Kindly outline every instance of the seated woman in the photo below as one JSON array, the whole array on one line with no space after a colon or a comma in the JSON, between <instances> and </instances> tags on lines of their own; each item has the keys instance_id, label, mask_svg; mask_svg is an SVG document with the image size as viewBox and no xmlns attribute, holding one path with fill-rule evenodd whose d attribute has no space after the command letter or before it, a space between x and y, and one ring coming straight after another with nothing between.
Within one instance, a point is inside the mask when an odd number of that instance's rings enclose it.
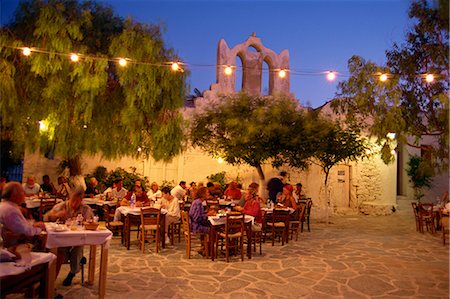
<instances>
[{"instance_id":1,"label":"seated woman","mask_svg":"<svg viewBox=\"0 0 450 299\"><path fill-rule=\"evenodd\" d=\"M193 233L207 233L209 230L209 226L207 218L208 214L205 211L203 207L203 202L210 196L209 191L207 187L202 187L197 190L197 199L194 200L192 204L189 212L190 228ZM209 212L210 214L213 212Z\"/></svg>"},{"instance_id":2,"label":"seated woman","mask_svg":"<svg viewBox=\"0 0 450 299\"><path fill-rule=\"evenodd\" d=\"M293 189L292 185L289 184L285 184L283 188L283 192L278 195L277 198L277 202L283 207L291 208L295 210L295 212L291 214L291 219L296 219L298 214L297 205L293 196Z\"/></svg>"},{"instance_id":3,"label":"seated woman","mask_svg":"<svg viewBox=\"0 0 450 299\"><path fill-rule=\"evenodd\" d=\"M122 206L128 206L130 205L130 201L133 194L136 196L136 200L135 207L149 206L150 205L150 201L146 193L142 191L142 187L138 185L134 185L133 190L133 191L128 192L124 199L120 202L121 207Z\"/></svg>"},{"instance_id":4,"label":"seated woman","mask_svg":"<svg viewBox=\"0 0 450 299\"><path fill-rule=\"evenodd\" d=\"M248 188L244 196L245 198L245 203L243 207L237 206L236 205L235 210L241 211L243 213L255 217L254 225L252 223L252 231L260 231L262 224L262 219L261 204L260 206L261 199L258 195L258 191L259 185L256 183L251 183Z\"/></svg>"},{"instance_id":5,"label":"seated woman","mask_svg":"<svg viewBox=\"0 0 450 299\"><path fill-rule=\"evenodd\" d=\"M150 201L155 202L160 204L161 202L162 197L162 193L160 189L159 191L159 187L157 183L156 182L152 182L150 189L147 193L147 195L150 200Z\"/></svg>"}]
</instances>

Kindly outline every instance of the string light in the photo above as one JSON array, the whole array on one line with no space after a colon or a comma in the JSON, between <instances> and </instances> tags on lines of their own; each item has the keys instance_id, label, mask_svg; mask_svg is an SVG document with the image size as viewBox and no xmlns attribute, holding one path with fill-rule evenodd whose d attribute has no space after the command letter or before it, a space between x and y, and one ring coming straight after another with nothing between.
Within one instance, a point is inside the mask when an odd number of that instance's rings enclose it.
<instances>
[{"instance_id":1,"label":"string light","mask_svg":"<svg viewBox=\"0 0 450 299\"><path fill-rule=\"evenodd\" d=\"M322 76L326 72L326 80L332 81L336 79L338 72L340 77L350 77L352 74L340 71L306 70L308 69L297 70L291 69L287 70L283 69L276 70L280 78L285 78L289 70L290 75L307 76ZM183 72L183 69L180 64L187 65L192 69L217 67L215 64L189 64L177 62L167 62L153 63L142 61L134 61L133 59L132 64L140 64L161 67L165 67L170 66L171 70L176 71ZM69 57L71 61L76 62L80 61L80 55L75 53L69 54L28 47L21 47L5 46L7 47L20 50L24 56L30 56L32 52L56 55ZM110 58L91 56L83 54L82 57L91 58L97 60L104 60L118 63L120 66L125 67L131 60L127 58ZM239 68L244 69L244 66L232 66L228 65L224 67L224 73L230 76L233 72L233 68ZM435 79L435 75L431 74L420 74L421 77L424 78L427 83L432 83ZM392 74L379 74L372 74L378 76L380 81L384 82L392 76ZM272 71L269 69L261 68L262 71Z\"/></svg>"},{"instance_id":2,"label":"string light","mask_svg":"<svg viewBox=\"0 0 450 299\"><path fill-rule=\"evenodd\" d=\"M120 66L125 67L127 64L127 62L125 58L119 58L118 62Z\"/></svg>"},{"instance_id":3,"label":"string light","mask_svg":"<svg viewBox=\"0 0 450 299\"><path fill-rule=\"evenodd\" d=\"M22 54L26 56L32 55L31 54L31 49L27 47L23 47L25 48L22 48Z\"/></svg>"},{"instance_id":4,"label":"string light","mask_svg":"<svg viewBox=\"0 0 450 299\"><path fill-rule=\"evenodd\" d=\"M333 71L329 71L327 74L327 80L332 81L334 81L336 79L336 75Z\"/></svg>"},{"instance_id":5,"label":"string light","mask_svg":"<svg viewBox=\"0 0 450 299\"><path fill-rule=\"evenodd\" d=\"M76 62L80 61L79 60L79 56L77 54L73 53L70 55L70 57L71 61Z\"/></svg>"},{"instance_id":6,"label":"string light","mask_svg":"<svg viewBox=\"0 0 450 299\"><path fill-rule=\"evenodd\" d=\"M224 73L227 75L231 75L232 73L232 68L230 66L226 66L224 70Z\"/></svg>"},{"instance_id":7,"label":"string light","mask_svg":"<svg viewBox=\"0 0 450 299\"><path fill-rule=\"evenodd\" d=\"M180 68L179 64L177 62L173 62L171 65L171 69L174 71L178 71Z\"/></svg>"}]
</instances>

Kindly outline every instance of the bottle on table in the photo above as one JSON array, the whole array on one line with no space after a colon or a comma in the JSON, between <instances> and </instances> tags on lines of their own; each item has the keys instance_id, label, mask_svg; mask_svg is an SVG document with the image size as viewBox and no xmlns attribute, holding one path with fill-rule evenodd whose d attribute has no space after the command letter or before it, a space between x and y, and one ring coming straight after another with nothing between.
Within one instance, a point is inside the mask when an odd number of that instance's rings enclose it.
<instances>
[{"instance_id":1,"label":"bottle on table","mask_svg":"<svg viewBox=\"0 0 450 299\"><path fill-rule=\"evenodd\" d=\"M130 203L130 207L133 208L135 207L136 201L136 195L133 193L131 196Z\"/></svg>"}]
</instances>

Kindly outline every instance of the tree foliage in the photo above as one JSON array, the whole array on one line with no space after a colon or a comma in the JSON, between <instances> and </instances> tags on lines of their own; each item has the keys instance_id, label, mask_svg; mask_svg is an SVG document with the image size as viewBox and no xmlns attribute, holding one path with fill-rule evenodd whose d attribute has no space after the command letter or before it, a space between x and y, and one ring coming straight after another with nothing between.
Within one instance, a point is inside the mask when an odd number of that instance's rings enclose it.
<instances>
[{"instance_id":1,"label":"tree foliage","mask_svg":"<svg viewBox=\"0 0 450 299\"><path fill-rule=\"evenodd\" d=\"M251 96L243 93L227 96L223 96L220 100L220 104L211 104L205 110L197 112L193 117L190 132L190 138L193 145L198 146L213 156L220 156L227 162L234 165L243 163L257 168L260 178L265 179L261 166L266 162L270 162L275 166L282 164L283 154L291 144L300 140L304 125L303 114L296 101L286 97L271 97ZM305 152L305 157L309 156Z\"/></svg>"},{"instance_id":2,"label":"tree foliage","mask_svg":"<svg viewBox=\"0 0 450 299\"><path fill-rule=\"evenodd\" d=\"M198 146L213 156L219 156L232 165L243 163L257 168L261 179L265 180L261 165L270 162L275 168L284 165L305 169L315 157L327 176L331 167L347 159L354 160L364 153L365 147L362 139L354 131L341 129L339 125L325 119L319 115L318 111L308 111L300 109L298 102L290 98L280 96L270 97L251 96L244 93L229 96L225 96L220 99L220 104L210 105L203 111L198 112L193 116L190 131L190 139L194 146Z\"/></svg>"},{"instance_id":3,"label":"tree foliage","mask_svg":"<svg viewBox=\"0 0 450 299\"><path fill-rule=\"evenodd\" d=\"M101 153L109 159L127 155L135 156L141 154L151 156L157 160L168 160L181 151L182 129L182 118L178 111L183 102L187 72L171 72L168 66L161 66L162 63L179 60L172 49L165 46L159 26L142 24L117 17L110 7L93 2L65 1L60 0L34 1L29 0L22 3L13 22L0 30L0 83L2 100L0 104L2 139L13 140L16 152L23 152L25 146L31 150L51 151L65 158L71 159L85 153ZM17 47L34 46L37 50L28 57L22 56ZM126 68L119 67L113 59L118 57L131 58ZM80 53L80 60L77 64L68 59L68 53ZM43 131L39 126L40 121L45 125Z\"/></svg>"},{"instance_id":4,"label":"tree foliage","mask_svg":"<svg viewBox=\"0 0 450 299\"><path fill-rule=\"evenodd\" d=\"M391 141L385 137L387 133L392 132L396 134L399 143L406 144L415 147L421 147L421 137L430 136L436 140L436 145L431 148L435 156L448 162L448 125L449 55L449 29L448 0L441 0L432 2L423 0L413 2L410 8L409 16L414 20L414 24L407 36L404 44L394 44L392 49L386 52L387 66L379 66L358 56L353 56L349 61L349 69L351 76L348 80L339 84L338 89L339 101L334 102L334 107L337 111L346 113L348 122L369 130L372 135L377 137L380 144L386 144ZM435 74L435 81L431 83L426 82L424 74ZM387 82L381 82L378 76L384 73L389 74ZM386 151L385 159L389 160L390 151Z\"/></svg>"}]
</instances>

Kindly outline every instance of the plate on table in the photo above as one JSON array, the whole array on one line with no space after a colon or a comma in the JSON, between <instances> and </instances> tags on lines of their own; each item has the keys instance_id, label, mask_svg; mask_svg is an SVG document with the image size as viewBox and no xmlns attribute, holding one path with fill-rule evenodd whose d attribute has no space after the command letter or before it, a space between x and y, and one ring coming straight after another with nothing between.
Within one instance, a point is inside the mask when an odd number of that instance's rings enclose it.
<instances>
[{"instance_id":1,"label":"plate on table","mask_svg":"<svg viewBox=\"0 0 450 299\"><path fill-rule=\"evenodd\" d=\"M53 231L58 232L68 231L70 229L65 225L55 225L52 229Z\"/></svg>"}]
</instances>

